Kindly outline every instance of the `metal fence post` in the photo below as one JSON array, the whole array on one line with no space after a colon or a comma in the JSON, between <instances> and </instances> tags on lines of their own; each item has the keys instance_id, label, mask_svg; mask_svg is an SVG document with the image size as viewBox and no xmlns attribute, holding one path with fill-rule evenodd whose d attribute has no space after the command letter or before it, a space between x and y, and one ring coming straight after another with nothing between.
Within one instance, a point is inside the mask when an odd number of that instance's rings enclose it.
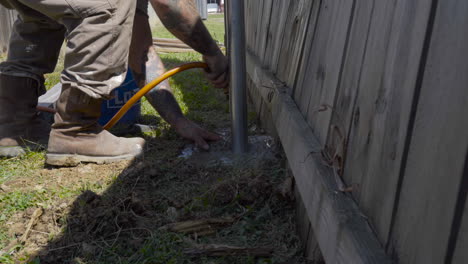
<instances>
[{"instance_id":1,"label":"metal fence post","mask_svg":"<svg viewBox=\"0 0 468 264\"><path fill-rule=\"evenodd\" d=\"M229 16L229 44L231 77L230 81L231 85L231 108L232 130L232 148L234 153L239 154L246 153L248 149L247 120L247 102L246 79L245 34L244 9L244 0L228 0Z\"/></svg>"}]
</instances>

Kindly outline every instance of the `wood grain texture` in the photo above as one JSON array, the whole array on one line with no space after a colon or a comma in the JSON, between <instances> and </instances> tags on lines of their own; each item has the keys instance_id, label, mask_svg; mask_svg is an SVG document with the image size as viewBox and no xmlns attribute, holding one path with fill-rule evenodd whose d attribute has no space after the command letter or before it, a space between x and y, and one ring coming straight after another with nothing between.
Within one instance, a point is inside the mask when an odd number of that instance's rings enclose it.
<instances>
[{"instance_id":1,"label":"wood grain texture","mask_svg":"<svg viewBox=\"0 0 468 264\"><path fill-rule=\"evenodd\" d=\"M321 154L321 148L320 144L292 99L287 93L283 83L279 81L270 73L263 69L259 61L255 56L248 52L247 61L247 72L251 79L255 83L254 88L265 91L259 92L271 110L273 121L277 130L295 177L300 195L303 201L313 229L315 233L322 252L327 263L377 263L382 264L391 263L367 222L366 218L362 215L352 198L344 193L338 191L338 186L334 179L332 170L324 164Z\"/></svg>"},{"instance_id":2,"label":"wood grain texture","mask_svg":"<svg viewBox=\"0 0 468 264\"><path fill-rule=\"evenodd\" d=\"M301 111L306 118L314 133L319 139L322 146L325 145L331 117L331 111L320 112L318 111L323 104L333 105L338 85L338 78L341 70L346 43L354 2L347 0L323 0L321 4L314 36L309 34L308 38L313 38L313 41L308 41L305 43L311 43L310 51L308 58L304 58L301 68L305 73L299 75L304 79L299 79L294 90L294 97Z\"/></svg>"},{"instance_id":3,"label":"wood grain texture","mask_svg":"<svg viewBox=\"0 0 468 264\"><path fill-rule=\"evenodd\" d=\"M310 233L311 226L304 203L297 188L299 187L295 186L294 188L294 192L296 207L296 218L297 232L305 250L306 250L307 253L307 244Z\"/></svg>"},{"instance_id":4,"label":"wood grain texture","mask_svg":"<svg viewBox=\"0 0 468 264\"><path fill-rule=\"evenodd\" d=\"M422 78L420 95L416 111L414 126L408 151L408 155L396 217L395 226L392 232L390 249L395 251L401 263L445 263L447 257L453 249L448 250L449 238L453 228L454 216L465 165L465 159L468 147L468 120L466 116L468 108L468 54L468 15L468 2L456 0L439 1L434 18L434 28L427 55L427 59Z\"/></svg>"},{"instance_id":5,"label":"wood grain texture","mask_svg":"<svg viewBox=\"0 0 468 264\"><path fill-rule=\"evenodd\" d=\"M255 6L254 10L256 10L253 17L253 26L255 29L255 34L252 45L253 47L253 51L254 49L257 54L259 51L260 40L262 33L262 22L264 18L265 13L263 9L263 5L266 0L259 0L255 1Z\"/></svg>"},{"instance_id":6,"label":"wood grain texture","mask_svg":"<svg viewBox=\"0 0 468 264\"><path fill-rule=\"evenodd\" d=\"M308 214L307 213L306 208L298 190L296 185L295 188L294 193L296 205L296 217L298 232L300 238L303 245L304 251L304 256L309 262L318 264L323 262L323 257L320 250L318 242L312 229Z\"/></svg>"},{"instance_id":7,"label":"wood grain texture","mask_svg":"<svg viewBox=\"0 0 468 264\"><path fill-rule=\"evenodd\" d=\"M361 71L368 39L370 24L374 8L374 0L364 0L362 1L357 1L352 17L347 46L344 56L343 66L339 77L337 90L335 100L332 107L324 108L326 112L330 110L331 118L328 134L325 140L327 142L326 151L330 157L335 157L344 163L346 145L348 138L349 131L359 87L361 75Z\"/></svg>"},{"instance_id":8,"label":"wood grain texture","mask_svg":"<svg viewBox=\"0 0 468 264\"><path fill-rule=\"evenodd\" d=\"M273 2L273 0L263 0L261 20L258 23L260 28L258 34L256 54L258 54L263 58L266 51L266 47L268 40L268 29L271 22L271 14Z\"/></svg>"},{"instance_id":9,"label":"wood grain texture","mask_svg":"<svg viewBox=\"0 0 468 264\"><path fill-rule=\"evenodd\" d=\"M318 29L321 24L319 24L319 20L322 8L323 0L315 0L312 7L311 11L311 15L309 19L309 24L307 27L306 36L304 45L304 49L302 53L301 60L299 64L297 75L293 88L292 95L295 101L297 102L301 112L305 113L306 109L309 99L305 98L304 94L310 93L305 86L306 76L314 74L310 72L308 67L311 55L314 52L316 52L314 48L316 44L316 39L319 32Z\"/></svg>"},{"instance_id":10,"label":"wood grain texture","mask_svg":"<svg viewBox=\"0 0 468 264\"><path fill-rule=\"evenodd\" d=\"M268 66L271 71L276 72L278 68L278 64L280 55L282 51L281 46L285 30L285 26L290 3L292 1L274 0L273 5L276 7L272 10L271 19L268 31L268 36L265 54L265 58L263 61L263 65Z\"/></svg>"},{"instance_id":11,"label":"wood grain texture","mask_svg":"<svg viewBox=\"0 0 468 264\"><path fill-rule=\"evenodd\" d=\"M338 98L335 107L341 118L335 118L336 122L343 121L343 126L335 125L347 129L343 134L348 137L346 160L343 177L348 185L356 184L353 189L353 194L364 213L368 216L381 242L386 244L390 227L405 143L421 57L430 10L430 4L426 1L399 1L375 2L364 58L358 78L358 85L355 89L355 105L348 104L346 96L352 93L344 93L345 99ZM339 141L335 135L330 135L328 140L335 144ZM346 90L344 81L339 92Z\"/></svg>"},{"instance_id":12,"label":"wood grain texture","mask_svg":"<svg viewBox=\"0 0 468 264\"><path fill-rule=\"evenodd\" d=\"M275 75L281 80L286 83L288 87L293 87L297 74L299 63L301 60L303 52L306 34L309 24L310 26L309 20L312 16L312 8L315 1L307 0L299 0L295 1L290 1L282 42L280 50L279 65Z\"/></svg>"}]
</instances>

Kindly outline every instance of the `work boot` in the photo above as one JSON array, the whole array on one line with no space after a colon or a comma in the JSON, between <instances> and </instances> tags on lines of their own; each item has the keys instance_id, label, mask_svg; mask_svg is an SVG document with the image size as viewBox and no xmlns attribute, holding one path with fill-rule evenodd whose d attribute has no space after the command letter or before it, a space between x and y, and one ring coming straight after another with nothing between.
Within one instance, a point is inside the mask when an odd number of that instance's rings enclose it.
<instances>
[{"instance_id":1,"label":"work boot","mask_svg":"<svg viewBox=\"0 0 468 264\"><path fill-rule=\"evenodd\" d=\"M55 121L50 136L46 158L46 163L50 165L59 166L75 166L81 163L98 163L96 164L110 163L125 160L132 160L142 155L145 141L141 138L125 138L117 137L102 128L98 123L101 111L102 99L95 99L77 89L63 86L61 94L56 104L57 112L55 115Z\"/></svg>"},{"instance_id":2,"label":"work boot","mask_svg":"<svg viewBox=\"0 0 468 264\"><path fill-rule=\"evenodd\" d=\"M42 86L35 80L31 78L10 76L8 75L0 74L0 157L15 157L25 154L27 150L37 150L44 149L47 143L50 130L50 124L39 118L38 113L36 109Z\"/></svg>"}]
</instances>

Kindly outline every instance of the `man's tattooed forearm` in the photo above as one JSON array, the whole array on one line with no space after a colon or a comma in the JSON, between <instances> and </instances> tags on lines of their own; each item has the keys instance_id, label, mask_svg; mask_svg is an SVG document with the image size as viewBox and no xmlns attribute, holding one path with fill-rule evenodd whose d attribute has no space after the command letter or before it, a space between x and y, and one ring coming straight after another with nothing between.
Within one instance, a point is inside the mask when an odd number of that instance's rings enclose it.
<instances>
[{"instance_id":1,"label":"man's tattooed forearm","mask_svg":"<svg viewBox=\"0 0 468 264\"><path fill-rule=\"evenodd\" d=\"M165 121L172 125L176 124L177 120L184 118L184 116L175 98L171 92L166 89L160 88L151 92L147 98L150 103L158 112Z\"/></svg>"},{"instance_id":2,"label":"man's tattooed forearm","mask_svg":"<svg viewBox=\"0 0 468 264\"><path fill-rule=\"evenodd\" d=\"M152 3L160 19L167 29L177 37L195 50L204 55L211 56L217 55L221 52L202 21L196 8L194 0L151 0Z\"/></svg>"},{"instance_id":3,"label":"man's tattooed forearm","mask_svg":"<svg viewBox=\"0 0 468 264\"><path fill-rule=\"evenodd\" d=\"M168 81L167 80L158 85L157 89L152 91L146 96L148 101L158 112L165 121L172 125L174 125L179 118L184 118L183 114L172 92ZM147 83L151 81L158 76L164 73L166 70L162 61L157 54L154 48L150 48L147 54L147 60L145 65L146 73Z\"/></svg>"}]
</instances>

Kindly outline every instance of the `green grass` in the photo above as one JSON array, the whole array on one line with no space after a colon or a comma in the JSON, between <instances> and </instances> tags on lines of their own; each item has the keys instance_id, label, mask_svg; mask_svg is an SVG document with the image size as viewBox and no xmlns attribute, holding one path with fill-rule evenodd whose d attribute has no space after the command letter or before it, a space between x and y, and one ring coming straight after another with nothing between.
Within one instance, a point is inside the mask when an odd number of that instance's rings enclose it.
<instances>
[{"instance_id":1,"label":"green grass","mask_svg":"<svg viewBox=\"0 0 468 264\"><path fill-rule=\"evenodd\" d=\"M224 14L209 14L208 19L203 21L206 26L211 34L214 40L220 43L224 43L224 30L225 32L224 23ZM164 26L158 19L152 26L153 36L159 38L175 38Z\"/></svg>"},{"instance_id":2,"label":"green grass","mask_svg":"<svg viewBox=\"0 0 468 264\"><path fill-rule=\"evenodd\" d=\"M42 152L28 152L26 155L21 157L8 159L0 159L0 185L4 184L7 181L11 180L15 178L15 176L20 175L28 177L32 175L34 171L38 169L43 167L44 153Z\"/></svg>"}]
</instances>

